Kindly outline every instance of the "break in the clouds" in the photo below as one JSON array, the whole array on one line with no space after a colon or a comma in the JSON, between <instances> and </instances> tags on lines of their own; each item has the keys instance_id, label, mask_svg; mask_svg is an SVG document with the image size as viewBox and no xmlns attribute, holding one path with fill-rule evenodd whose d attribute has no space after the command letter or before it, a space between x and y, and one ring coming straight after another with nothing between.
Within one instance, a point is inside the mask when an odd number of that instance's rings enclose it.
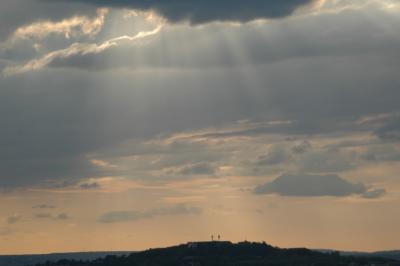
<instances>
[{"instance_id":1,"label":"break in the clouds","mask_svg":"<svg viewBox=\"0 0 400 266\"><path fill-rule=\"evenodd\" d=\"M160 216L180 215L197 214L201 213L201 209L197 207L191 207L181 204L171 207L166 207L148 210L146 211L115 211L104 213L100 218L99 216L98 222L103 223L116 223L134 221L144 219L156 218Z\"/></svg>"},{"instance_id":2,"label":"break in the clouds","mask_svg":"<svg viewBox=\"0 0 400 266\"><path fill-rule=\"evenodd\" d=\"M119 0L115 1L99 0L73 0L76 2L86 3L97 6L106 7L111 7L128 8L147 11L155 11L172 22L188 21L194 24L198 24L215 21L238 21L243 22L257 19L278 18L285 17L292 14L296 9L316 1L310 0L286 0L282 1L268 0L252 0L248 1L240 0L227 0L213 1L209 0L205 1L192 0L184 1L172 1L154 0L150 1L142 0L137 1L133 0Z\"/></svg>"},{"instance_id":3,"label":"break in the clouds","mask_svg":"<svg viewBox=\"0 0 400 266\"><path fill-rule=\"evenodd\" d=\"M346 180L337 175L321 175L299 174L284 174L272 181L262 185L257 186L254 190L254 194L276 194L284 196L311 197L331 196L338 197L344 197L354 195L358 195L367 198L376 198L385 194L385 189L376 189L368 190L366 186L362 183L353 183Z\"/></svg>"}]
</instances>

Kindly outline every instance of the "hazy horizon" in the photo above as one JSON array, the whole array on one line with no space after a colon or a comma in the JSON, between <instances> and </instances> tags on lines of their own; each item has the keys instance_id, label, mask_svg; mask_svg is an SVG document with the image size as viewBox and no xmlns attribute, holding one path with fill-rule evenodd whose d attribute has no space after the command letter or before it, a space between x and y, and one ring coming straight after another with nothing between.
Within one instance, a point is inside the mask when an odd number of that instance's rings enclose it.
<instances>
[{"instance_id":1,"label":"hazy horizon","mask_svg":"<svg viewBox=\"0 0 400 266\"><path fill-rule=\"evenodd\" d=\"M24 254L84 251L138 250L208 239L213 234L234 242L245 240L264 241L275 246L358 251L397 250L400 246L400 177L400 2L396 0L226 0L214 1L114 0L2 0L0 4L0 254Z\"/></svg>"}]
</instances>

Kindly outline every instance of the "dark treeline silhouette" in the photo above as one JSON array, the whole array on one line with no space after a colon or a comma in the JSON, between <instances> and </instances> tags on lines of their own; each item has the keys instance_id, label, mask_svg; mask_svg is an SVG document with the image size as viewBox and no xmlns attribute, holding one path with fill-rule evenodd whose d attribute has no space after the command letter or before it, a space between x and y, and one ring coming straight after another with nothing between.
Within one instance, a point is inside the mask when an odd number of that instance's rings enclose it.
<instances>
[{"instance_id":1,"label":"dark treeline silhouette","mask_svg":"<svg viewBox=\"0 0 400 266\"><path fill-rule=\"evenodd\" d=\"M338 252L324 253L301 248L295 249L282 249L271 246L265 243L259 243L243 242L235 244L228 242L210 241L212 242L194 242L182 245L167 248L153 249L121 256L108 256L104 258L91 261L61 260L57 262L48 262L36 266L160 266L184 266L188 265L197 266L230 265L235 266L256 266L260 265L283 266L289 265L294 266L339 266L343 265L350 266L370 266L375 265L400 266L400 262L393 260L382 258L340 256Z\"/></svg>"}]
</instances>

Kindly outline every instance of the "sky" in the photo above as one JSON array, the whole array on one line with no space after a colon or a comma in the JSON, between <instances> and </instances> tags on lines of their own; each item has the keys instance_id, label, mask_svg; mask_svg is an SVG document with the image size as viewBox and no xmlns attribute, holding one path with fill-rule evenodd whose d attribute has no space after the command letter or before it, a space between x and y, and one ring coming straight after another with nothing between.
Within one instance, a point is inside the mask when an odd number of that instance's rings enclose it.
<instances>
[{"instance_id":1,"label":"sky","mask_svg":"<svg viewBox=\"0 0 400 266\"><path fill-rule=\"evenodd\" d=\"M396 249L400 248L400 176L400 0L223 0L219 1L173 0L1 0L0 8L0 254L16 254L85 251L139 250L210 239L212 234L231 241L265 241L275 246L368 251Z\"/></svg>"}]
</instances>

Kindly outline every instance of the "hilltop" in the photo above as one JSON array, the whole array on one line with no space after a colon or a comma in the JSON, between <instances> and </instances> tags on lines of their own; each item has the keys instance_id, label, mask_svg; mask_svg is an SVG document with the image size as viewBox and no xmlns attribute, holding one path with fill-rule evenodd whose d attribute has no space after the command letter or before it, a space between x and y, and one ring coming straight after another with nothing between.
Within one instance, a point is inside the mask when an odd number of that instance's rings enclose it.
<instances>
[{"instance_id":1,"label":"hilltop","mask_svg":"<svg viewBox=\"0 0 400 266\"><path fill-rule=\"evenodd\" d=\"M236 244L226 241L213 241L211 242L194 242L166 248L151 249L144 251L120 256L112 255L90 261L74 260L63 260L52 263L39 264L36 266L151 266L156 266L160 265L165 266L201 266L205 265L210 266L216 265L245 266L269 265L274 266L296 265L297 266L338 266L342 265L355 266L385 266L400 266L400 262L385 258L375 257L341 256L338 252L324 253L303 248L287 249L283 249L271 246L265 243L241 242Z\"/></svg>"}]
</instances>

